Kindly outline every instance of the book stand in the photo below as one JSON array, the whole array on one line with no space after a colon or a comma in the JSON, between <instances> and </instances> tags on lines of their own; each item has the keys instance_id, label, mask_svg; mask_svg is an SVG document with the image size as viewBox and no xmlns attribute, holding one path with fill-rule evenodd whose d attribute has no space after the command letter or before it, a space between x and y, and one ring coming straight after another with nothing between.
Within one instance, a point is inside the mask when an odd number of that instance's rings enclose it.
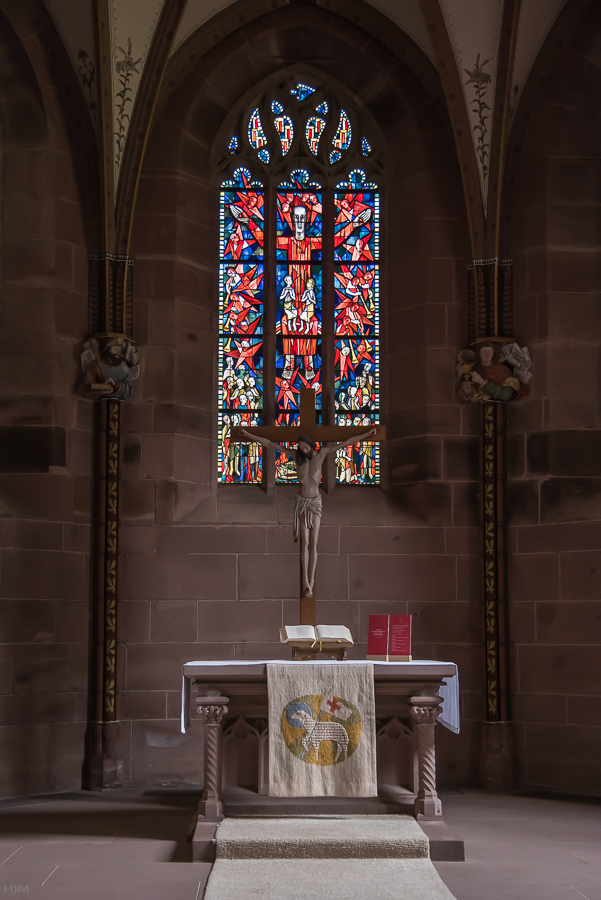
<instances>
[{"instance_id":1,"label":"book stand","mask_svg":"<svg viewBox=\"0 0 601 900\"><path fill-rule=\"evenodd\" d=\"M326 641L318 642L319 646L313 647L305 641L297 641L299 642L287 641L292 650L292 659L295 661L315 659L320 652L323 655L339 661L343 661L347 659L347 646L341 647L337 641L330 642Z\"/></svg>"}]
</instances>

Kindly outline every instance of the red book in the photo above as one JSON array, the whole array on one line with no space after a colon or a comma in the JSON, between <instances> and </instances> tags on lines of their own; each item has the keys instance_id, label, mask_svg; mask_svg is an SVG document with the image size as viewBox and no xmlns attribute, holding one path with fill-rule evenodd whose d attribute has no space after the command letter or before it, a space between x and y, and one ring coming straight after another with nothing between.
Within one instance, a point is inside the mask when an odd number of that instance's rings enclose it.
<instances>
[{"instance_id":1,"label":"red book","mask_svg":"<svg viewBox=\"0 0 601 900\"><path fill-rule=\"evenodd\" d=\"M367 659L383 661L388 661L389 627L390 615L369 615L369 622L368 645Z\"/></svg>"},{"instance_id":2,"label":"red book","mask_svg":"<svg viewBox=\"0 0 601 900\"><path fill-rule=\"evenodd\" d=\"M390 661L412 661L411 648L411 615L390 615L389 638L389 643L388 656Z\"/></svg>"}]
</instances>

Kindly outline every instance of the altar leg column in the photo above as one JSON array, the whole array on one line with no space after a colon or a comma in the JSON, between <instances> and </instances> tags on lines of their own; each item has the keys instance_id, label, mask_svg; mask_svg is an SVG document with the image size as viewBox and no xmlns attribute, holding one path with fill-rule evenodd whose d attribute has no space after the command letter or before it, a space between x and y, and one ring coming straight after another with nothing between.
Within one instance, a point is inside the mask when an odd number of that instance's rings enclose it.
<instances>
[{"instance_id":1,"label":"altar leg column","mask_svg":"<svg viewBox=\"0 0 601 900\"><path fill-rule=\"evenodd\" d=\"M224 818L223 804L221 794L221 772L222 768L221 749L221 723L228 710L227 704L230 698L220 696L198 696L196 702L196 710L200 717L200 723L204 725L204 786L198 812L207 820L220 821Z\"/></svg>"},{"instance_id":2,"label":"altar leg column","mask_svg":"<svg viewBox=\"0 0 601 900\"><path fill-rule=\"evenodd\" d=\"M414 805L415 815L422 815L427 818L442 818L442 805L436 790L436 762L435 739L435 724L441 711L440 706L442 698L434 696L416 696L410 698L410 708L413 727L417 737L418 760L419 770L419 789Z\"/></svg>"}]
</instances>

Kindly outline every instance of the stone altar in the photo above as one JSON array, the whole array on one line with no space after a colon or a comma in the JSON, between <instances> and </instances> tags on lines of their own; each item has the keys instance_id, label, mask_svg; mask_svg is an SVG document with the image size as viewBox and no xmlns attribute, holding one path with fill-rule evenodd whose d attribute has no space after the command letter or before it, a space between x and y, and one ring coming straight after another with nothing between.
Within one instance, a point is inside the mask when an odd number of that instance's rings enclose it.
<instances>
[{"instance_id":1,"label":"stone altar","mask_svg":"<svg viewBox=\"0 0 601 900\"><path fill-rule=\"evenodd\" d=\"M435 725L441 713L443 679L458 675L455 663L438 661L374 662L377 732L379 797L362 799L346 798L290 798L268 797L267 662L226 661L222 663L195 661L183 665L182 732L188 727L191 689L196 691L195 707L204 731L204 786L193 838L194 859L205 859L207 841L212 839L216 825L226 815L267 815L274 816L325 813L348 813L359 814L406 811L410 802L417 817L432 823L442 823L442 805L436 789ZM312 662L290 662L289 665L312 665Z\"/></svg>"}]
</instances>

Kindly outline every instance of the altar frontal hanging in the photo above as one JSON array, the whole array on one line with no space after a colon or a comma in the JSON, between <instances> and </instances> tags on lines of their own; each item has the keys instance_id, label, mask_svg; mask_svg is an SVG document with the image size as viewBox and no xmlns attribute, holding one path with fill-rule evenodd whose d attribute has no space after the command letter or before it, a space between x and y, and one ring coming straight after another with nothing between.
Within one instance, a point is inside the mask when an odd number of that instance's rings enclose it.
<instances>
[{"instance_id":1,"label":"altar frontal hanging","mask_svg":"<svg viewBox=\"0 0 601 900\"><path fill-rule=\"evenodd\" d=\"M299 663L267 663L269 711L269 796L323 796L368 797L377 795L374 686L373 665L369 663Z\"/></svg>"}]
</instances>

